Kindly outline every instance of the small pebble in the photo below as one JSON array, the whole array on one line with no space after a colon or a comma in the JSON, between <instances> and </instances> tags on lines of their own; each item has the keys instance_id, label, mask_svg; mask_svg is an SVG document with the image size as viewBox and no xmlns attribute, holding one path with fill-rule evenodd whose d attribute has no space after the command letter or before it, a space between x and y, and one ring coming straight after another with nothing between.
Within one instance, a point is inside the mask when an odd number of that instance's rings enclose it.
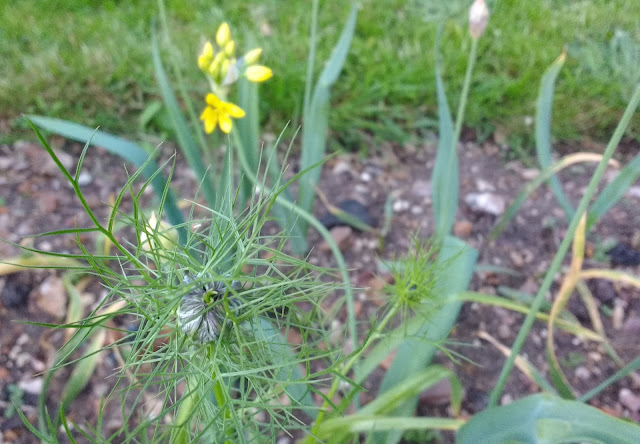
<instances>
[{"instance_id":1,"label":"small pebble","mask_svg":"<svg viewBox=\"0 0 640 444\"><path fill-rule=\"evenodd\" d=\"M43 386L43 377L35 377L37 378L27 379L19 382L18 385L21 389L28 393L36 394L40 394L42 390Z\"/></svg>"},{"instance_id":2,"label":"small pebble","mask_svg":"<svg viewBox=\"0 0 640 444\"><path fill-rule=\"evenodd\" d=\"M583 366L578 366L574 371L575 376L579 379L585 381L589 379L591 375L591 374L587 368Z\"/></svg>"},{"instance_id":3,"label":"small pebble","mask_svg":"<svg viewBox=\"0 0 640 444\"><path fill-rule=\"evenodd\" d=\"M404 200L395 200L393 204L393 211L397 213L403 212L410 208L410 204L408 201Z\"/></svg>"},{"instance_id":4,"label":"small pebble","mask_svg":"<svg viewBox=\"0 0 640 444\"><path fill-rule=\"evenodd\" d=\"M85 186L90 184L93 180L93 178L90 173L86 171L82 171L78 177L77 183L81 186Z\"/></svg>"},{"instance_id":5,"label":"small pebble","mask_svg":"<svg viewBox=\"0 0 640 444\"><path fill-rule=\"evenodd\" d=\"M472 211L490 214L496 216L498 216L504 213L506 205L504 198L495 194L487 192L481 193L470 193L465 196L465 201Z\"/></svg>"}]
</instances>

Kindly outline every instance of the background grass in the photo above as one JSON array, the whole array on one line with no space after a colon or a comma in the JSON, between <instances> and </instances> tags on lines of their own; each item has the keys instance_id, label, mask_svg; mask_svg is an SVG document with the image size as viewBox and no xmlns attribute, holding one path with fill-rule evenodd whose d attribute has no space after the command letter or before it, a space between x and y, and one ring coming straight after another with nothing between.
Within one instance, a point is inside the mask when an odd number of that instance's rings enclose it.
<instances>
[{"instance_id":1,"label":"background grass","mask_svg":"<svg viewBox=\"0 0 640 444\"><path fill-rule=\"evenodd\" d=\"M534 129L526 123L534 113L539 79L549 64L568 46L569 60L558 81L553 120L554 136L566 140L584 136L603 141L620 115L630 92L631 73L640 71L640 45L640 24L637 0L497 0L489 2L492 12L487 34L482 38L466 121L480 139L494 134L517 148L530 146ZM54 2L15 0L1 6L0 53L0 112L4 140L25 136L19 113L35 113L64 118L136 138L164 131L162 113L152 112L159 97L150 60L149 28L159 9L155 2L69 0ZM366 152L374 141L387 140L403 142L435 127L435 98L433 72L433 46L438 23L448 16L443 39L447 87L455 102L464 74L468 45L466 17L470 1L408 0L363 0L352 48L344 70L333 92L332 144ZM273 68L276 76L261 88L263 118L275 133L299 112L303 93L310 5L305 1L274 0L215 3L204 0L184 1L166 0L170 26L184 71L196 101L206 90L206 85L195 64L196 56L204 39L212 38L221 19L229 21L235 38L250 35L265 48L263 62ZM348 13L349 3L321 1L319 60L326 60ZM612 66L616 54L607 46L618 30L627 33L628 68ZM630 135L639 133L637 118Z\"/></svg>"}]
</instances>

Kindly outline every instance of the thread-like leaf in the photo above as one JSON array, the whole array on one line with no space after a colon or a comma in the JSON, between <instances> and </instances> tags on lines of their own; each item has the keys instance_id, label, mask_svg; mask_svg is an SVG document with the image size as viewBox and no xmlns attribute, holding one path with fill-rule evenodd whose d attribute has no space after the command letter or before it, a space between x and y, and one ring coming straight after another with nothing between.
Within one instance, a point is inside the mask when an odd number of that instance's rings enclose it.
<instances>
[{"instance_id":1,"label":"thread-like leaf","mask_svg":"<svg viewBox=\"0 0 640 444\"><path fill-rule=\"evenodd\" d=\"M422 326L415 336L407 337L399 347L394 361L385 376L380 387L380 396L389 390L393 390L404 381L426 367L431 361L437 349L436 343L447 337L456 322L461 305L460 301L447 300L449 295L466 290L473 274L473 270L477 257L477 251L470 247L463 241L451 236L444 236L442 247L437 261L447 266L443 268L441 277L442 287L449 292L442 295L444 304L440 310L434 314L430 322ZM406 400L390 413L395 416L412 416L416 407L418 398L414 396ZM401 432L393 432L389 434L383 433L375 435L374 441L387 443L400 441Z\"/></svg>"},{"instance_id":2,"label":"thread-like leaf","mask_svg":"<svg viewBox=\"0 0 640 444\"><path fill-rule=\"evenodd\" d=\"M165 191L167 184L162 174L155 174L159 167L140 146L130 141L89 127L64 120L28 114L27 118L39 127L63 136L69 139L84 143L89 143L93 146L99 146L131 163L138 168L142 168L142 173L146 179L153 178L151 184L157 196L161 197ZM185 222L178 208L173 193L169 190L164 205L164 211L171 224L179 226Z\"/></svg>"}]
</instances>

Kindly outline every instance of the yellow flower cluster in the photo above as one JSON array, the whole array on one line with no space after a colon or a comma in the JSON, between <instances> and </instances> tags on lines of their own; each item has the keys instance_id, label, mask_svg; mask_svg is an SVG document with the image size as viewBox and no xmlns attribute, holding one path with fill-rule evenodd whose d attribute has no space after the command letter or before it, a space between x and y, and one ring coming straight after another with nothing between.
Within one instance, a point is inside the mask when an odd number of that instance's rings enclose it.
<instances>
[{"instance_id":1,"label":"yellow flower cluster","mask_svg":"<svg viewBox=\"0 0 640 444\"><path fill-rule=\"evenodd\" d=\"M217 30L215 38L215 48L213 42L207 41L198 57L198 66L208 77L212 92L207 94L205 100L207 104L199 119L204 123L205 133L212 133L217 126L225 133L229 133L232 128L232 118L241 118L246 114L242 109L233 103L224 101L229 86L236 82L240 76L245 76L250 82L264 82L273 76L272 70L265 66L257 64L262 52L261 48L252 49L239 59L235 57L236 46L227 23L222 23Z\"/></svg>"}]
</instances>

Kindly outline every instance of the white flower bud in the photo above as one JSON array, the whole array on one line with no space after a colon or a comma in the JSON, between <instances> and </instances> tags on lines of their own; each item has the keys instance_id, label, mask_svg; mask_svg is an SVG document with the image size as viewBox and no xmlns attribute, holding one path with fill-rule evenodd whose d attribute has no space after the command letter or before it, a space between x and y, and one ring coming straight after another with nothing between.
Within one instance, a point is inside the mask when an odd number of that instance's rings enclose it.
<instances>
[{"instance_id":1,"label":"white flower bud","mask_svg":"<svg viewBox=\"0 0 640 444\"><path fill-rule=\"evenodd\" d=\"M469 32L473 39L477 39L483 34L487 26L489 18L489 10L484 0L475 0L470 9L469 16Z\"/></svg>"}]
</instances>

